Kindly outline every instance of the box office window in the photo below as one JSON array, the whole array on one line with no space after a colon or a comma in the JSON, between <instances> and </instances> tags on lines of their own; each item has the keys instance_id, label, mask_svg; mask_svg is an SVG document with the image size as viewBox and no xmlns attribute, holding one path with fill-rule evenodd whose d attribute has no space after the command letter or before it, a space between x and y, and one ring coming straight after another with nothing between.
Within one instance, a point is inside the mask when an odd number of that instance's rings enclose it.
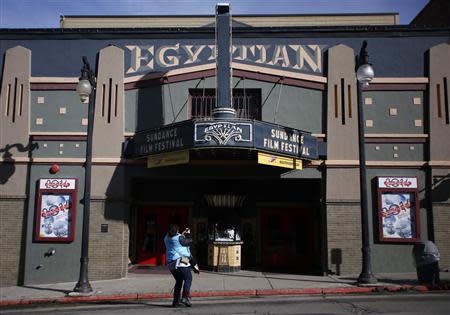
<instances>
[{"instance_id":1,"label":"box office window","mask_svg":"<svg viewBox=\"0 0 450 315\"><path fill-rule=\"evenodd\" d=\"M237 118L261 120L261 89L233 89L232 104L234 109L236 110ZM212 117L212 111L216 102L216 93L215 89L189 89L190 101L190 118L198 119L201 118L208 118Z\"/></svg>"}]
</instances>

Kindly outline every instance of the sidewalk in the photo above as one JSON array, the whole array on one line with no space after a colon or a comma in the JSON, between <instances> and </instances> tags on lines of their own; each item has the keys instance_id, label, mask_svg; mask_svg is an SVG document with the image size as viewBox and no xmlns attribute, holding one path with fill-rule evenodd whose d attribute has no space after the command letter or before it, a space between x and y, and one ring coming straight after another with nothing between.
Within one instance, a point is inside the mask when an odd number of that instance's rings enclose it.
<instances>
[{"instance_id":1,"label":"sidewalk","mask_svg":"<svg viewBox=\"0 0 450 315\"><path fill-rule=\"evenodd\" d=\"M375 285L358 286L356 282L357 276L313 276L242 271L233 273L217 273L204 271L199 275L193 274L193 284L191 290L191 297L226 296L286 295L312 295L381 292L385 291L396 292L411 290L422 292L428 291L429 287L417 285L416 273L389 274L375 274L379 282ZM174 283L172 276L166 271L159 270L154 272L144 273L129 273L127 278L112 280L90 281L93 291L91 295L79 295L71 291L76 283L64 283L40 285L31 285L0 288L0 306L7 306L40 303L69 303L120 300L135 300L170 298ZM449 290L450 277L449 272L441 272L441 279L444 284L441 289Z\"/></svg>"}]
</instances>

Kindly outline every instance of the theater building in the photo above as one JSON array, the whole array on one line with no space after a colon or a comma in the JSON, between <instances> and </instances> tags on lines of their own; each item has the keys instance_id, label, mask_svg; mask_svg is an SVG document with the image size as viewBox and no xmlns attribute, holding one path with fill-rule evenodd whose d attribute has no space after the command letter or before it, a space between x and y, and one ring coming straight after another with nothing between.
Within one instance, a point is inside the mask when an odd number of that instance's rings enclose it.
<instances>
[{"instance_id":1,"label":"theater building","mask_svg":"<svg viewBox=\"0 0 450 315\"><path fill-rule=\"evenodd\" d=\"M137 28L119 22L128 18L117 18L115 28L99 16L89 23L81 17L64 17L61 29L0 29L1 82L0 141L0 250L0 276L2 286L76 281L78 277L82 231L88 101L82 102L75 91L85 55L97 77L93 139L89 253L89 280L126 277L130 266L162 266L165 262L163 239L170 221L191 229L195 240L194 250L202 268L215 268L224 258L210 246L224 238L239 246L229 248L238 252L226 258L230 271L241 269L295 272L301 274L358 274L361 270L361 212L359 186L357 84L354 64L364 39L376 76L362 92L369 214L370 243L373 273L415 271L410 250L416 241L433 239L441 253L441 268L450 266L450 115L449 102L450 58L449 27L431 28L396 25L397 14L350 16L355 21L328 16L321 25L302 26L298 19L234 17L233 22L228 91L216 90L221 83L220 69L216 69L217 49L224 39L217 37L213 15L204 20L194 17L150 18ZM230 108L234 116L215 116L216 95L232 93ZM294 19L290 24L270 24Z\"/></svg>"}]
</instances>

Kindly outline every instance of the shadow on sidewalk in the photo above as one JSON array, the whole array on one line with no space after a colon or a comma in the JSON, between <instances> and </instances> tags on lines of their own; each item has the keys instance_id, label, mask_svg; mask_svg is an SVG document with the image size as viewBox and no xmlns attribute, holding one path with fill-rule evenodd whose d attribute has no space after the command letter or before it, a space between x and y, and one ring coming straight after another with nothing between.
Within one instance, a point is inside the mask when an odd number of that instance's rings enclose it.
<instances>
[{"instance_id":1,"label":"shadow on sidewalk","mask_svg":"<svg viewBox=\"0 0 450 315\"><path fill-rule=\"evenodd\" d=\"M208 270L201 270L201 274L208 274L216 276L246 278L257 279L280 280L304 282L330 283L341 284L353 284L346 281L349 280L356 283L356 279L350 278L331 278L324 276L320 276L308 274L295 274L290 272L282 273L276 273L259 271L259 274L252 275L250 274L243 274L246 270L242 270L241 272L231 273L216 272ZM144 277L154 275L170 275L165 267L155 266L145 266L131 265L128 270L129 274L134 278ZM315 278L299 278L298 277L313 277ZM295 275L296 277L289 277ZM340 281L342 279L345 281Z\"/></svg>"},{"instance_id":2,"label":"shadow on sidewalk","mask_svg":"<svg viewBox=\"0 0 450 315\"><path fill-rule=\"evenodd\" d=\"M53 288L41 287L26 285L22 286L24 288L39 290L44 291L51 291L63 293L66 295L73 291L72 290L54 289Z\"/></svg>"},{"instance_id":3,"label":"shadow on sidewalk","mask_svg":"<svg viewBox=\"0 0 450 315\"><path fill-rule=\"evenodd\" d=\"M381 278L376 278L378 283L382 283L400 285L417 285L419 284L417 280L415 279L391 279L380 277ZM339 279L350 281L351 281L352 284L358 284L358 279L353 277L340 277Z\"/></svg>"},{"instance_id":4,"label":"shadow on sidewalk","mask_svg":"<svg viewBox=\"0 0 450 315\"><path fill-rule=\"evenodd\" d=\"M292 281L305 282L330 283L334 283L349 284L348 281L340 281L340 279L328 280L330 279L325 279L326 277L306 275L301 275L297 274L298 277L303 277L301 276L310 277L315 277L312 279L306 278L297 278L289 277L289 274L286 274L287 277L282 277L278 275L272 275L269 273L261 272L261 276L257 275L236 274L234 273L224 273L208 271L202 271L202 273L207 274L230 277L235 277L259 279L280 280ZM353 278L348 280L354 280ZM346 278L342 280L347 280Z\"/></svg>"},{"instance_id":5,"label":"shadow on sidewalk","mask_svg":"<svg viewBox=\"0 0 450 315\"><path fill-rule=\"evenodd\" d=\"M145 306L149 306L153 308L173 308L171 305L171 300L168 302L152 303L144 301L136 301L120 300L117 300L113 301L100 301L86 302L82 302L83 304L90 303L88 304L99 305L134 305Z\"/></svg>"}]
</instances>

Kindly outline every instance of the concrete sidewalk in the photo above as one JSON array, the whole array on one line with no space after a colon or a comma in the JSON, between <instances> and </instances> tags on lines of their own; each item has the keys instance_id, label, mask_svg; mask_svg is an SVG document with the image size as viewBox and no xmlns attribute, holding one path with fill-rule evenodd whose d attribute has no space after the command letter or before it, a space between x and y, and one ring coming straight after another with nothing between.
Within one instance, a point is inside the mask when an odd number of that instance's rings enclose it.
<instances>
[{"instance_id":1,"label":"concrete sidewalk","mask_svg":"<svg viewBox=\"0 0 450 315\"><path fill-rule=\"evenodd\" d=\"M424 292L430 290L425 286L421 286L417 284L415 273L390 274L375 274L379 282L375 285L358 286L356 282L357 276L313 276L245 271L230 273L219 273L203 271L200 275L193 274L192 297L224 296L286 295L365 293L386 291L393 292L412 290ZM171 298L174 280L168 272L160 270L152 273L142 274L129 273L127 278L113 280L91 281L93 292L89 295L81 295L71 292L76 283L64 283L40 285L31 285L0 288L0 306L7 306L40 303L69 303L120 300L130 300ZM440 288L448 290L450 277L448 272L441 272L441 279L444 285Z\"/></svg>"}]
</instances>

